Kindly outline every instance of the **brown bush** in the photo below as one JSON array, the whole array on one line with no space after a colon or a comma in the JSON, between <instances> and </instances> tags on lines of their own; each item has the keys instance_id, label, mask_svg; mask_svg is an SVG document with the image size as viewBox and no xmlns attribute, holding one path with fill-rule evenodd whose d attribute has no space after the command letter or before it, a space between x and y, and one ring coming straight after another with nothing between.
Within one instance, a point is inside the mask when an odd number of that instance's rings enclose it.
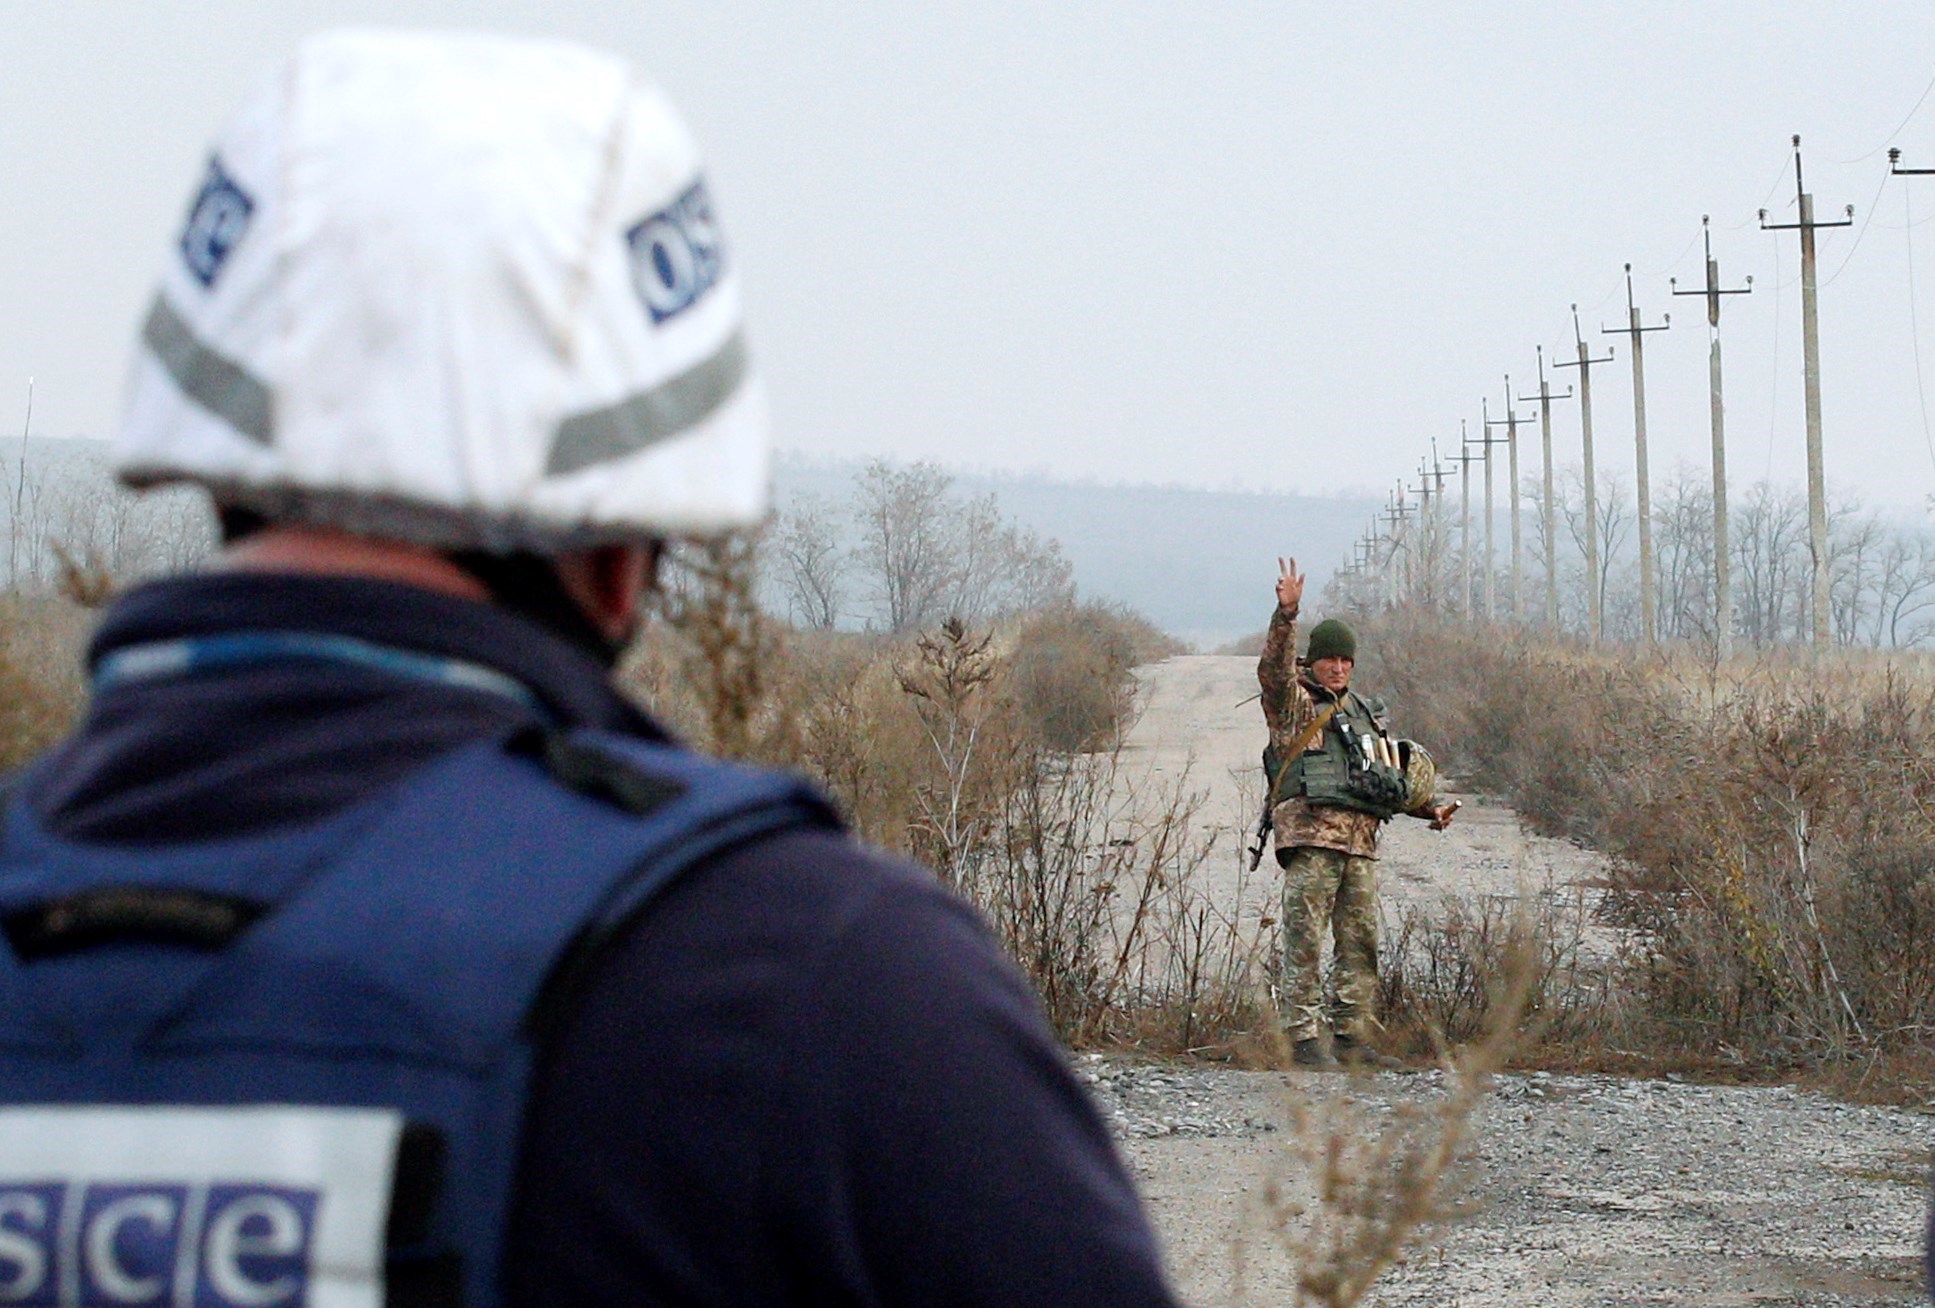
<instances>
[{"instance_id":1,"label":"brown bush","mask_svg":"<svg viewBox=\"0 0 1935 1308\"><path fill-rule=\"evenodd\" d=\"M12 770L47 748L68 731L84 703L85 689L81 677L81 644L87 616L80 608L53 596L0 594L0 771Z\"/></svg>"},{"instance_id":2,"label":"brown bush","mask_svg":"<svg viewBox=\"0 0 1935 1308\"><path fill-rule=\"evenodd\" d=\"M1735 1058L1767 1066L1935 1046L1935 964L1925 963L1935 893L1935 688L1922 673L1886 662L1840 658L1820 665L1759 657L1723 669L1672 655L1600 654L1401 618L1376 624L1364 641L1369 683L1391 693L1403 720L1478 788L1506 797L1534 827L1603 849L1614 861L1604 912L1631 932L1632 949L1612 980L1622 997L1627 1040L1669 1057L1725 1048Z\"/></svg>"},{"instance_id":3,"label":"brown bush","mask_svg":"<svg viewBox=\"0 0 1935 1308\"><path fill-rule=\"evenodd\" d=\"M1526 1029L1519 1043L1522 1051L1549 1046L1564 1048L1601 1040L1616 1012L1606 973L1582 955L1579 921L1546 898L1449 902L1431 921L1414 911L1406 912L1380 954L1379 1010L1394 1052L1433 1059L1446 1047L1472 1043L1499 1029L1502 1003L1508 995Z\"/></svg>"},{"instance_id":4,"label":"brown bush","mask_svg":"<svg viewBox=\"0 0 1935 1308\"><path fill-rule=\"evenodd\" d=\"M1134 688L1130 673L1136 666L1187 651L1185 647L1154 628L1145 618L1119 606L1091 602L1060 606L1028 616L1018 626L1008 660L1007 683L1016 710L1048 749L1071 753L1108 747L1120 739L1132 723Z\"/></svg>"}]
</instances>

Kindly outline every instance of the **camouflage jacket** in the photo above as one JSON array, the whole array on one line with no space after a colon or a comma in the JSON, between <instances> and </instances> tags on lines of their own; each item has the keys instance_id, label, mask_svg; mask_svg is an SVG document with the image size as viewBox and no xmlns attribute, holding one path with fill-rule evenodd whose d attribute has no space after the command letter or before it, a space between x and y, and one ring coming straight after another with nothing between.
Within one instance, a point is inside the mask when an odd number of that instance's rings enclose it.
<instances>
[{"instance_id":1,"label":"camouflage jacket","mask_svg":"<svg viewBox=\"0 0 1935 1308\"><path fill-rule=\"evenodd\" d=\"M1272 616L1258 667L1260 700L1272 744L1285 751L1332 696L1300 677L1296 657L1296 609L1279 607ZM1314 846L1374 859L1381 820L1370 814L1331 805L1314 805L1299 797L1278 802L1271 815L1276 848Z\"/></svg>"}]
</instances>

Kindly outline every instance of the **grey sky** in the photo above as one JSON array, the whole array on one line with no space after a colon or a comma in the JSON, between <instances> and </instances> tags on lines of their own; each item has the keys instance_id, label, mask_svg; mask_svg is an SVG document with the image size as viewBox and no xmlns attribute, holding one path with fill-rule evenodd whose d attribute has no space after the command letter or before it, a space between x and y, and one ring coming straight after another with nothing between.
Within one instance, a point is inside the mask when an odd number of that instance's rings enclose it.
<instances>
[{"instance_id":1,"label":"grey sky","mask_svg":"<svg viewBox=\"0 0 1935 1308\"><path fill-rule=\"evenodd\" d=\"M1793 220L1788 134L1799 131L1820 218L1856 204L1857 227L1822 236L1823 369L1829 482L1879 505L1914 505L1935 490L1935 457L1922 402L1935 377L1935 179L1885 181L1887 145L1935 167L1935 95L1909 114L1935 77L1935 9L1924 4L1688 3L1449 5L1030 3L625 3L620 0L156 0L21 0L0 33L0 432L18 432L27 376L36 376L36 432L104 435L116 420L126 347L213 130L250 76L315 26L348 21L470 25L578 37L628 53L671 90L698 131L751 304L753 337L789 449L1128 480L1309 490L1383 487L1478 414L1481 393L1502 414L1502 374L1535 388L1534 345L1571 348L1570 301L1590 334L1625 321L1621 264L1630 259L1647 322L1670 310L1676 327L1646 341L1655 480L1707 460L1706 341L1700 301L1667 299L1667 275L1700 282L1699 215L1711 212L1723 277L1756 287L1725 305L1731 459L1736 478L1800 481L1802 436L1796 239L1757 230L1756 208ZM1616 364L1594 374L1600 464L1631 477L1631 388L1623 339ZM1577 461L1576 404L1558 409L1559 462Z\"/></svg>"}]
</instances>

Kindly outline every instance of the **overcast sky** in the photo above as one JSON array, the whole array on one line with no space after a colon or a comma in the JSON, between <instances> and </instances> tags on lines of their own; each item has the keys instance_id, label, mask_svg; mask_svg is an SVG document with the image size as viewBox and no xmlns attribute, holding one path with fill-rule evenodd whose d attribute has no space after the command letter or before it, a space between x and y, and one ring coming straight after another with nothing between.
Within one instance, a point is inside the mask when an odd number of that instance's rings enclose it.
<instances>
[{"instance_id":1,"label":"overcast sky","mask_svg":"<svg viewBox=\"0 0 1935 1308\"><path fill-rule=\"evenodd\" d=\"M108 434L117 419L127 345L216 127L252 75L317 26L344 21L476 26L577 37L627 53L673 93L697 131L750 303L752 339L775 403L782 449L1121 480L1320 491L1384 487L1478 416L1481 394L1502 417L1505 373L1522 393L1536 388L1534 346L1572 355L1571 302L1598 353L1615 341L1618 360L1593 374L1599 464L1632 477L1632 389L1624 340L1597 334L1625 323L1624 261L1649 324L1670 310L1674 327L1645 341L1654 481L1707 466L1706 329L1700 300L1668 298L1667 277L1700 283L1699 217L1711 212L1723 280L1755 289L1725 302L1729 450L1735 479L1801 482L1803 439L1797 240L1756 223L1795 219L1790 133L1799 133L1818 218L1856 205L1856 227L1822 233L1820 325L1829 484L1879 506L1916 506L1935 490L1927 399L1935 368L1935 178L1887 180L1886 146L1935 168L1935 5L1716 3L1338 5L989 0L948 4L581 0L15 0L0 34L0 433L18 433L30 375L39 435ZM1555 410L1558 463L1578 461L1577 404Z\"/></svg>"}]
</instances>

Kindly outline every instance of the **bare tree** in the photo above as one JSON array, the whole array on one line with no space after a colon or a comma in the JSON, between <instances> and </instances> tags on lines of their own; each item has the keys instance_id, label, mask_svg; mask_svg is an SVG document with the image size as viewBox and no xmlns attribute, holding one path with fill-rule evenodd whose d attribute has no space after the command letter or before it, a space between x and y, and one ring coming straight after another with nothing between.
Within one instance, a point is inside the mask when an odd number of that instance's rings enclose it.
<instances>
[{"instance_id":1,"label":"bare tree","mask_svg":"<svg viewBox=\"0 0 1935 1308\"><path fill-rule=\"evenodd\" d=\"M1583 473L1577 468L1566 468L1555 491L1558 498L1557 513L1564 523L1577 564L1574 571L1581 593L1589 600L1588 588L1596 585L1609 632L1615 624L1614 613L1622 606L1608 605L1607 600L1621 551L1632 530L1633 514L1624 484L1616 478L1602 475L1598 480L1597 494L1599 557L1599 576L1586 578L1584 565L1585 521Z\"/></svg>"},{"instance_id":2,"label":"bare tree","mask_svg":"<svg viewBox=\"0 0 1935 1308\"><path fill-rule=\"evenodd\" d=\"M1654 496L1655 561L1658 574L1658 621L1662 637L1711 640L1713 633L1713 520L1711 483L1704 476L1682 465Z\"/></svg>"},{"instance_id":3,"label":"bare tree","mask_svg":"<svg viewBox=\"0 0 1935 1308\"><path fill-rule=\"evenodd\" d=\"M960 564L950 612L974 622L984 622L1014 613L1041 608L1072 599L1074 592L1072 567L1062 554L1058 543L1001 517L995 496L991 492L956 506L950 526L959 541L957 554Z\"/></svg>"},{"instance_id":4,"label":"bare tree","mask_svg":"<svg viewBox=\"0 0 1935 1308\"><path fill-rule=\"evenodd\" d=\"M1008 524L1002 529L1003 552L1007 558L1006 612L1040 609L1072 601L1075 595L1073 566L1063 553L1059 542L1016 524Z\"/></svg>"},{"instance_id":5,"label":"bare tree","mask_svg":"<svg viewBox=\"0 0 1935 1308\"><path fill-rule=\"evenodd\" d=\"M1901 531L1892 535L1883 548L1877 564L1876 599L1871 644L1901 648L1935 641L1935 537Z\"/></svg>"},{"instance_id":6,"label":"bare tree","mask_svg":"<svg viewBox=\"0 0 1935 1308\"><path fill-rule=\"evenodd\" d=\"M102 584L116 590L141 577L185 570L200 562L214 547L214 520L205 493L187 486L134 492L115 484L103 449L76 442L72 448L54 445L55 454L36 449L30 469L5 508L10 512L8 576L15 587L38 588L54 585L78 566L103 579Z\"/></svg>"},{"instance_id":7,"label":"bare tree","mask_svg":"<svg viewBox=\"0 0 1935 1308\"><path fill-rule=\"evenodd\" d=\"M803 627L829 631L836 626L844 610L844 587L851 564L839 534L840 516L819 497L802 494L781 517L772 536L772 548L791 617Z\"/></svg>"},{"instance_id":8,"label":"bare tree","mask_svg":"<svg viewBox=\"0 0 1935 1308\"><path fill-rule=\"evenodd\" d=\"M1780 643L1791 629L1797 635L1803 630L1804 616L1799 605L1805 600L1808 581L1806 501L1792 490L1781 490L1764 481L1753 485L1739 503L1735 517L1738 529L1733 535L1736 612L1742 634L1757 647Z\"/></svg>"},{"instance_id":9,"label":"bare tree","mask_svg":"<svg viewBox=\"0 0 1935 1308\"><path fill-rule=\"evenodd\" d=\"M871 582L877 617L889 630L899 633L932 625L945 615L946 603L959 582L959 542L948 511L951 477L937 466L922 462L900 469L877 459L866 467L857 479L854 519L858 532L855 554Z\"/></svg>"},{"instance_id":10,"label":"bare tree","mask_svg":"<svg viewBox=\"0 0 1935 1308\"><path fill-rule=\"evenodd\" d=\"M1828 548L1830 577L1830 619L1834 641L1846 645L1859 643L1865 622L1875 609L1875 585L1888 532L1876 517L1862 511L1858 501L1843 501L1830 508Z\"/></svg>"},{"instance_id":11,"label":"bare tree","mask_svg":"<svg viewBox=\"0 0 1935 1308\"><path fill-rule=\"evenodd\" d=\"M1068 600L1074 595L1073 570L1057 543L1001 515L994 493L963 499L952 492L952 478L934 465L919 463L901 469L875 461L857 478L853 516L859 534L850 559L873 599L875 620L895 633L927 628L946 617L981 624L1007 615Z\"/></svg>"}]
</instances>

